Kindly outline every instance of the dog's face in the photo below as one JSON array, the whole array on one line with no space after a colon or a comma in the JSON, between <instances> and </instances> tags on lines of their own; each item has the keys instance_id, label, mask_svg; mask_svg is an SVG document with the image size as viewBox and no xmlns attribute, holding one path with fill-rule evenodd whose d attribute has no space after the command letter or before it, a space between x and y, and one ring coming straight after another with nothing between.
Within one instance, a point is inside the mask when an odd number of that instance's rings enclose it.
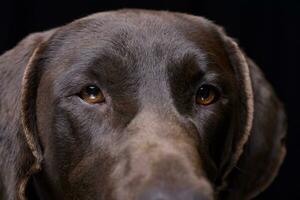
<instances>
[{"instance_id":1,"label":"dog's face","mask_svg":"<svg viewBox=\"0 0 300 200\"><path fill-rule=\"evenodd\" d=\"M41 142L44 149L45 175L50 182L67 194L70 192L80 199L91 199L104 196L110 200L112 194L119 199L157 199L152 195L163 196L168 195L172 199L199 199L203 195L206 199L213 193L209 178L214 179L218 172L218 167L223 157L225 141L231 129L230 121L237 118L234 108L238 106L238 89L235 83L234 72L231 68L222 45L217 36L202 23L173 16L159 17L148 15L144 17L135 16L122 19L122 17L86 20L82 22L82 27L74 26L71 31L63 31L55 36L53 40L57 46L52 46L46 51L55 52L46 62L38 91L37 108L37 118Z\"/></svg>"},{"instance_id":2,"label":"dog's face","mask_svg":"<svg viewBox=\"0 0 300 200\"><path fill-rule=\"evenodd\" d=\"M246 66L244 57L233 57L241 53L233 43L228 44L221 30L207 20L186 15L167 13L139 11L120 11L92 16L75 22L56 31L48 41L44 42L28 66L38 66L38 84L36 84L36 123L39 145L43 154L42 171L34 176L34 184L39 196L45 199L116 199L159 200L157 199L198 200L219 198L219 188L224 187L223 182L239 159L250 132L253 116L253 93L249 76L249 69L242 69Z\"/></svg>"}]
</instances>

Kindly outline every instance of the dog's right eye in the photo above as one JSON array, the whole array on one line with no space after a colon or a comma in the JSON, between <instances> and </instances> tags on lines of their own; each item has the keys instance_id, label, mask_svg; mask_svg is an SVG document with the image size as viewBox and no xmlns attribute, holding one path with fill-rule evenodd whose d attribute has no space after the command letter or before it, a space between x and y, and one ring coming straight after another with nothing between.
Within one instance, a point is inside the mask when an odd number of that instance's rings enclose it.
<instances>
[{"instance_id":1,"label":"dog's right eye","mask_svg":"<svg viewBox=\"0 0 300 200\"><path fill-rule=\"evenodd\" d=\"M101 90L97 86L91 85L82 89L79 95L81 99L82 99L88 103L91 104L103 103L105 100L104 96Z\"/></svg>"}]
</instances>

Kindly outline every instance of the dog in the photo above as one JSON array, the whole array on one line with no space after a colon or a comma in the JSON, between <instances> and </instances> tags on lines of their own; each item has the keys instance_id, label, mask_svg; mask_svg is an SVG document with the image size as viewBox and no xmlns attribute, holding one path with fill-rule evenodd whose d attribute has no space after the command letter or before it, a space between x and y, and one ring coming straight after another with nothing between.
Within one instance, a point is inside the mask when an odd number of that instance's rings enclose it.
<instances>
[{"instance_id":1,"label":"dog","mask_svg":"<svg viewBox=\"0 0 300 200\"><path fill-rule=\"evenodd\" d=\"M173 12L132 9L124 9L99 13L77 20L67 25L44 32L29 35L14 48L0 56L0 159L0 199L7 200L43 199L112 200L235 200L252 199L269 186L276 175L285 157L286 118L284 107L259 68L239 47L235 40L229 37L221 27L202 17Z\"/></svg>"}]
</instances>

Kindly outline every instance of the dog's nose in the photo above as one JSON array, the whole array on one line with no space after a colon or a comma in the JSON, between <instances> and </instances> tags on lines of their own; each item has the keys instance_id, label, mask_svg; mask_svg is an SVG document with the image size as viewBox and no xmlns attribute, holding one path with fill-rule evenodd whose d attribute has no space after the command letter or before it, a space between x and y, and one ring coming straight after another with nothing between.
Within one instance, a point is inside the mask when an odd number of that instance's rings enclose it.
<instances>
[{"instance_id":1,"label":"dog's nose","mask_svg":"<svg viewBox=\"0 0 300 200\"><path fill-rule=\"evenodd\" d=\"M184 189L176 189L168 190L160 188L150 188L152 189L148 189L141 194L140 198L137 199L140 200L212 200L212 197L211 197L200 191L191 189L190 188Z\"/></svg>"}]
</instances>

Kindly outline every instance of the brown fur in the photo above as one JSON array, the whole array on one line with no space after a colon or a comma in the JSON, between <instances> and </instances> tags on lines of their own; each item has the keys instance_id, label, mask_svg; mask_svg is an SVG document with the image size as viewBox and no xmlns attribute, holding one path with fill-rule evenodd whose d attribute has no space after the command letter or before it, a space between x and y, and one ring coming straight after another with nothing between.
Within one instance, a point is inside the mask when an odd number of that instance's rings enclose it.
<instances>
[{"instance_id":1,"label":"brown fur","mask_svg":"<svg viewBox=\"0 0 300 200\"><path fill-rule=\"evenodd\" d=\"M161 11L131 10L122 10L96 14L47 32L34 34L26 38L14 48L0 57L0 112L1 116L0 123L0 199L111 199L155 199L162 195L167 199L250 199L256 196L270 184L276 175L285 155L284 139L286 132L286 121L283 106L257 66L241 51L236 43L224 33L220 27L203 18L184 14ZM217 85L221 93L220 99L207 107L196 105L193 99L198 87L203 83ZM77 95L81 88L89 84L98 84L106 97L105 103L100 105L86 105Z\"/></svg>"}]
</instances>

